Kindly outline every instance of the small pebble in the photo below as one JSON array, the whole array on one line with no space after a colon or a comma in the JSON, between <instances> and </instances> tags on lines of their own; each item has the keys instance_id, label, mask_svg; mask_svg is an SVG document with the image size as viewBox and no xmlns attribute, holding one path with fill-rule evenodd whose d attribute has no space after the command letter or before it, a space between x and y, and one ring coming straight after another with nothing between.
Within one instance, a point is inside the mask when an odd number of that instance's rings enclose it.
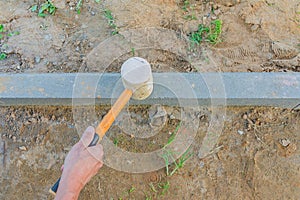
<instances>
[{"instance_id":1,"label":"small pebble","mask_svg":"<svg viewBox=\"0 0 300 200\"><path fill-rule=\"evenodd\" d=\"M41 59L39 56L36 56L34 59L36 64L40 63Z\"/></svg>"},{"instance_id":2,"label":"small pebble","mask_svg":"<svg viewBox=\"0 0 300 200\"><path fill-rule=\"evenodd\" d=\"M281 141L281 145L284 147L286 147L291 143L289 139L282 139Z\"/></svg>"},{"instance_id":3,"label":"small pebble","mask_svg":"<svg viewBox=\"0 0 300 200\"><path fill-rule=\"evenodd\" d=\"M72 147L64 147L64 151L70 151Z\"/></svg>"},{"instance_id":4,"label":"small pebble","mask_svg":"<svg viewBox=\"0 0 300 200\"><path fill-rule=\"evenodd\" d=\"M200 161L199 166L201 168L203 168L205 164L203 161Z\"/></svg>"},{"instance_id":5,"label":"small pebble","mask_svg":"<svg viewBox=\"0 0 300 200\"><path fill-rule=\"evenodd\" d=\"M251 26L251 31L256 31L259 27L259 25L255 24Z\"/></svg>"},{"instance_id":6,"label":"small pebble","mask_svg":"<svg viewBox=\"0 0 300 200\"><path fill-rule=\"evenodd\" d=\"M19 150L23 151L27 151L27 148L25 146L21 146L20 145Z\"/></svg>"},{"instance_id":7,"label":"small pebble","mask_svg":"<svg viewBox=\"0 0 300 200\"><path fill-rule=\"evenodd\" d=\"M51 120L55 120L56 119L55 115L52 115Z\"/></svg>"},{"instance_id":8,"label":"small pebble","mask_svg":"<svg viewBox=\"0 0 300 200\"><path fill-rule=\"evenodd\" d=\"M236 131L239 133L237 134L244 135L244 131L240 130Z\"/></svg>"},{"instance_id":9,"label":"small pebble","mask_svg":"<svg viewBox=\"0 0 300 200\"><path fill-rule=\"evenodd\" d=\"M176 119L176 118L172 113L170 116L170 119Z\"/></svg>"}]
</instances>

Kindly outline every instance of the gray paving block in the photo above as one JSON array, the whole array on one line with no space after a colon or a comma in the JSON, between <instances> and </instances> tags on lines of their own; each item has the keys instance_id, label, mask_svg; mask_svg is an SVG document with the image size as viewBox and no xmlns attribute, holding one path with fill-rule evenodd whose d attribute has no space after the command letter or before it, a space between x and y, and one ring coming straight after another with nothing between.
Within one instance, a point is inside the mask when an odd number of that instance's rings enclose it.
<instances>
[{"instance_id":1,"label":"gray paving block","mask_svg":"<svg viewBox=\"0 0 300 200\"><path fill-rule=\"evenodd\" d=\"M300 103L300 73L154 73L154 90L150 97L143 101L131 100L129 104L148 104L179 105L184 106L211 105L216 106L220 105L241 106L269 106L292 107ZM119 73L107 73L103 74L91 73L71 73L49 74L0 74L0 106L23 105L79 105L110 104L114 102L124 88Z\"/></svg>"}]
</instances>

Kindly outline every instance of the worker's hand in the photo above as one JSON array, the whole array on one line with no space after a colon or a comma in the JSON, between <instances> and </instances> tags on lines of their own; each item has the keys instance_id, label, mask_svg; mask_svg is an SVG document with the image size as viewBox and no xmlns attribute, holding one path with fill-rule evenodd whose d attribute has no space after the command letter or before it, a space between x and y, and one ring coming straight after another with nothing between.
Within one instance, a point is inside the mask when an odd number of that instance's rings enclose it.
<instances>
[{"instance_id":1,"label":"worker's hand","mask_svg":"<svg viewBox=\"0 0 300 200\"><path fill-rule=\"evenodd\" d=\"M97 172L103 165L102 161L103 155L103 148L101 144L97 144L96 146L88 147L93 138L95 131L94 127L88 127L81 138L79 142L74 145L71 150L68 154L65 160L63 168L63 172L61 178L60 184L56 195L56 199L77 199L79 194L81 190L84 186Z\"/></svg>"}]
</instances>

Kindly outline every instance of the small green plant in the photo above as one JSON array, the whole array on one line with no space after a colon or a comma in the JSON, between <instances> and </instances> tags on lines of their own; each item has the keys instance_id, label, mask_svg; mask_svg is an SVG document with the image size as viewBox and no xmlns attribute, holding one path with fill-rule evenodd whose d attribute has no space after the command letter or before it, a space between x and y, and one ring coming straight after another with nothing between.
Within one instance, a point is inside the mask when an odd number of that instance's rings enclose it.
<instances>
[{"instance_id":1,"label":"small green plant","mask_svg":"<svg viewBox=\"0 0 300 200\"><path fill-rule=\"evenodd\" d=\"M57 9L57 7L53 4L51 0L46 0L44 3L39 6L40 5L34 5L31 7L31 11L34 12L38 11L38 16L41 17L45 17L48 15L46 14L54 15Z\"/></svg>"},{"instance_id":2,"label":"small green plant","mask_svg":"<svg viewBox=\"0 0 300 200\"><path fill-rule=\"evenodd\" d=\"M183 11L184 11L186 15L183 18L183 19L188 20L197 20L197 17L195 15L194 6L190 4L191 3L187 0L186 0L184 1L183 2L183 6L181 7Z\"/></svg>"},{"instance_id":3,"label":"small green plant","mask_svg":"<svg viewBox=\"0 0 300 200\"><path fill-rule=\"evenodd\" d=\"M167 176L171 176L179 169L183 167L185 163L192 155L192 153L190 153L190 149L187 149L178 160L178 161L175 160L176 152L174 152L171 150L167 149L167 147L173 143L180 127L181 127L181 121L177 126L174 132L172 133L167 142L163 148L164 152L162 155L162 159L163 158L165 162L166 172ZM170 173L170 168L169 166L172 160L172 163L173 161L175 166L171 172Z\"/></svg>"},{"instance_id":4,"label":"small green plant","mask_svg":"<svg viewBox=\"0 0 300 200\"><path fill-rule=\"evenodd\" d=\"M220 42L221 41L220 38L221 33L222 29L222 21L218 19L211 22L210 30L207 36L208 41L212 44L216 44Z\"/></svg>"},{"instance_id":5,"label":"small green plant","mask_svg":"<svg viewBox=\"0 0 300 200\"><path fill-rule=\"evenodd\" d=\"M158 192L153 184L154 183L150 183L149 185L151 190L156 193Z\"/></svg>"},{"instance_id":6,"label":"small green plant","mask_svg":"<svg viewBox=\"0 0 300 200\"><path fill-rule=\"evenodd\" d=\"M166 172L167 176L171 176L179 169L183 167L185 163L185 162L194 154L190 153L190 149L188 149L188 150L184 152L180 158L176 161L174 157L175 155L175 153L169 150L165 151L165 152L162 156L165 162L166 170ZM174 161L174 167L172 171L170 173L170 160Z\"/></svg>"},{"instance_id":7,"label":"small green plant","mask_svg":"<svg viewBox=\"0 0 300 200\"><path fill-rule=\"evenodd\" d=\"M14 35L18 35L21 33L18 31L8 32L10 31L6 30L3 24L0 24L0 40L4 39L3 40L5 41L8 37L16 36ZM0 52L0 59L1 61L6 59L7 58L7 54L4 52ZM1 45L1 49L0 50L2 50L8 47L8 45L4 43L4 44Z\"/></svg>"},{"instance_id":8,"label":"small green plant","mask_svg":"<svg viewBox=\"0 0 300 200\"><path fill-rule=\"evenodd\" d=\"M7 57L6 53L1 53L0 56L0 61L5 60Z\"/></svg>"},{"instance_id":9,"label":"small green plant","mask_svg":"<svg viewBox=\"0 0 300 200\"><path fill-rule=\"evenodd\" d=\"M7 36L10 37L17 35L21 34L20 33L19 31L14 31L10 33L9 32Z\"/></svg>"},{"instance_id":10,"label":"small green plant","mask_svg":"<svg viewBox=\"0 0 300 200\"><path fill-rule=\"evenodd\" d=\"M96 3L100 3L100 0L95 0Z\"/></svg>"},{"instance_id":11,"label":"small green plant","mask_svg":"<svg viewBox=\"0 0 300 200\"><path fill-rule=\"evenodd\" d=\"M187 12L190 5L190 2L187 0L185 0L183 3L182 9Z\"/></svg>"},{"instance_id":12,"label":"small green plant","mask_svg":"<svg viewBox=\"0 0 300 200\"><path fill-rule=\"evenodd\" d=\"M163 183L161 183L157 186L162 189L161 195L165 195L169 188L170 188L170 184L168 180L167 182Z\"/></svg>"},{"instance_id":13,"label":"small green plant","mask_svg":"<svg viewBox=\"0 0 300 200\"><path fill-rule=\"evenodd\" d=\"M167 143L165 144L163 148L164 152L162 155L163 160L164 158L166 168L166 172L167 176L169 175L169 171L170 159L175 160L174 157L174 152L171 152L173 151L167 149L168 146L172 144L175 139L176 136L180 127L181 127L181 122L180 122L175 129L174 133L173 131L172 133L168 139Z\"/></svg>"},{"instance_id":14,"label":"small green plant","mask_svg":"<svg viewBox=\"0 0 300 200\"><path fill-rule=\"evenodd\" d=\"M108 25L112 28L113 28L112 35L114 35L118 34L118 29L116 23L115 25L115 20L112 14L111 10L105 9L104 12L104 16L107 20L108 21Z\"/></svg>"},{"instance_id":15,"label":"small green plant","mask_svg":"<svg viewBox=\"0 0 300 200\"><path fill-rule=\"evenodd\" d=\"M188 15L184 16L184 19L187 20L197 20L197 18L193 13L192 15Z\"/></svg>"},{"instance_id":16,"label":"small green plant","mask_svg":"<svg viewBox=\"0 0 300 200\"><path fill-rule=\"evenodd\" d=\"M120 141L116 138L114 138L113 141L114 145L117 146L118 146L119 142Z\"/></svg>"},{"instance_id":17,"label":"small green plant","mask_svg":"<svg viewBox=\"0 0 300 200\"><path fill-rule=\"evenodd\" d=\"M3 34L2 33L4 32L4 28L3 24L0 24L0 39L4 38L3 37Z\"/></svg>"},{"instance_id":18,"label":"small green plant","mask_svg":"<svg viewBox=\"0 0 300 200\"><path fill-rule=\"evenodd\" d=\"M190 38L191 43L192 41L192 45L196 44L199 45L200 45L200 44L203 40L205 36L204 35L204 34L209 32L209 28L204 26L203 24L199 24L198 26L198 30L195 32L191 33Z\"/></svg>"},{"instance_id":19,"label":"small green plant","mask_svg":"<svg viewBox=\"0 0 300 200\"><path fill-rule=\"evenodd\" d=\"M146 194L145 200L152 200L152 197L147 195Z\"/></svg>"},{"instance_id":20,"label":"small green plant","mask_svg":"<svg viewBox=\"0 0 300 200\"><path fill-rule=\"evenodd\" d=\"M172 154L173 154L173 152L169 150L165 150L165 152L162 156L162 158L163 158L165 162L166 172L166 173L168 177L170 173L169 172L170 159L171 157L174 161L174 158Z\"/></svg>"},{"instance_id":21,"label":"small green plant","mask_svg":"<svg viewBox=\"0 0 300 200\"><path fill-rule=\"evenodd\" d=\"M76 6L75 11L76 9L78 15L79 14L81 13L82 1L83 0L78 0Z\"/></svg>"},{"instance_id":22,"label":"small green plant","mask_svg":"<svg viewBox=\"0 0 300 200\"><path fill-rule=\"evenodd\" d=\"M2 24L0 24L0 33L6 32L5 28L4 30L4 25Z\"/></svg>"},{"instance_id":23,"label":"small green plant","mask_svg":"<svg viewBox=\"0 0 300 200\"><path fill-rule=\"evenodd\" d=\"M135 56L135 48L131 48L132 57L133 56Z\"/></svg>"},{"instance_id":24,"label":"small green plant","mask_svg":"<svg viewBox=\"0 0 300 200\"><path fill-rule=\"evenodd\" d=\"M133 185L128 191L129 195L130 194L135 191L135 187Z\"/></svg>"},{"instance_id":25,"label":"small green plant","mask_svg":"<svg viewBox=\"0 0 300 200\"><path fill-rule=\"evenodd\" d=\"M167 149L165 148L167 147L174 141L179 129L181 126L181 121L176 127L174 131L173 131L168 139L167 143L163 146L163 149Z\"/></svg>"},{"instance_id":26,"label":"small green plant","mask_svg":"<svg viewBox=\"0 0 300 200\"><path fill-rule=\"evenodd\" d=\"M124 197L129 196L130 196L131 192L132 193L137 189L133 186L131 186L131 188L129 190L123 191L121 195L118 199L118 200L122 200Z\"/></svg>"},{"instance_id":27,"label":"small green plant","mask_svg":"<svg viewBox=\"0 0 300 200\"><path fill-rule=\"evenodd\" d=\"M190 149L189 149L178 159L177 163L176 161L174 162L175 166L175 167L169 175L170 176L171 176L179 169L183 167L185 163L185 162L194 154L190 153Z\"/></svg>"},{"instance_id":28,"label":"small green plant","mask_svg":"<svg viewBox=\"0 0 300 200\"><path fill-rule=\"evenodd\" d=\"M206 41L212 44L216 44L220 42L221 42L220 35L221 35L222 27L222 21L218 19L217 19L213 21L212 21L208 27L203 25L204 24L199 24L198 29L198 30L190 34L190 37L189 37L192 44L192 45L196 45L195 44L199 45L202 43L200 42Z\"/></svg>"},{"instance_id":29,"label":"small green plant","mask_svg":"<svg viewBox=\"0 0 300 200\"><path fill-rule=\"evenodd\" d=\"M38 8L38 7L37 3L36 5L33 5L30 10L32 11L30 12L36 12Z\"/></svg>"}]
</instances>

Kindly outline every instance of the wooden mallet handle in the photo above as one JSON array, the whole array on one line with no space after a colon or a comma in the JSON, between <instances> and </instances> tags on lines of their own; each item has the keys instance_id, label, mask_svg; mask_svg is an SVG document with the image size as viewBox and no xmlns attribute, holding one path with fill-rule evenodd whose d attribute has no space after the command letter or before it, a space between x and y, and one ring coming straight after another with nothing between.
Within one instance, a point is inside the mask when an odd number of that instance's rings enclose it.
<instances>
[{"instance_id":1,"label":"wooden mallet handle","mask_svg":"<svg viewBox=\"0 0 300 200\"><path fill-rule=\"evenodd\" d=\"M108 131L115 119L118 115L120 112L128 102L130 99L133 93L132 90L128 89L125 89L121 95L119 97L112 107L109 111L104 117L100 123L97 127L95 131L94 137L89 146L95 146L104 136L107 131ZM55 195L57 191L59 186L60 178L59 178L54 185L50 188L49 192Z\"/></svg>"}]
</instances>

